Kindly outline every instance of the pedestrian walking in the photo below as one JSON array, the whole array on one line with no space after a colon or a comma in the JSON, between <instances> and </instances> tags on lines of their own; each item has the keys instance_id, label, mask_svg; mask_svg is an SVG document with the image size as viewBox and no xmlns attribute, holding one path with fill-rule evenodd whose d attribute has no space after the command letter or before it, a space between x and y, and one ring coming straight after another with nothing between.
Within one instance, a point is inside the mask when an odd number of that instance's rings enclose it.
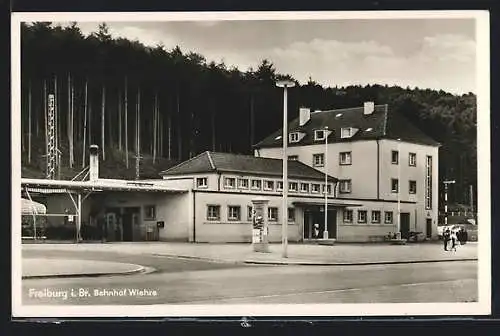
<instances>
[{"instance_id":1,"label":"pedestrian walking","mask_svg":"<svg viewBox=\"0 0 500 336\"><path fill-rule=\"evenodd\" d=\"M448 251L448 246L450 239L450 229L448 228L447 227L443 234L444 250L447 251Z\"/></svg>"},{"instance_id":2,"label":"pedestrian walking","mask_svg":"<svg viewBox=\"0 0 500 336\"><path fill-rule=\"evenodd\" d=\"M452 244L451 251L455 251L456 253L456 247L458 242L457 235L457 230L451 230L450 235L450 239Z\"/></svg>"}]
</instances>

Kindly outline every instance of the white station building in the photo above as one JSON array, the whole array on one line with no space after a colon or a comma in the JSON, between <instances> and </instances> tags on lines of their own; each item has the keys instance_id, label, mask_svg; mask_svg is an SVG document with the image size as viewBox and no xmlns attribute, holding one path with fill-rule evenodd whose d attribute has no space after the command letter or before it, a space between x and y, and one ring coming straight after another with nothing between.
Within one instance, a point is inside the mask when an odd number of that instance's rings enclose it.
<instances>
[{"instance_id":1,"label":"white station building","mask_svg":"<svg viewBox=\"0 0 500 336\"><path fill-rule=\"evenodd\" d=\"M99 178L99 156L95 148L91 152L88 181L60 181L40 179L21 179L23 198L44 204L46 209L44 228L48 239L53 228L66 228L71 236L87 240L124 241L252 242L252 199L268 199L267 216L270 243L281 241L283 215L288 217L288 241L303 242L327 238L348 242L374 241L399 230L404 238L416 232L424 238L433 239L437 238L438 166L438 144L400 115L390 111L388 106L366 103L363 107L348 109L312 112L301 107L299 118L291 122L287 133L288 147L288 209L282 209L282 130L278 130L255 145L254 156L212 152L204 152L161 173L161 179L130 181ZM325 203L328 215L325 223ZM323 234L326 229L328 237Z\"/></svg>"}]
</instances>

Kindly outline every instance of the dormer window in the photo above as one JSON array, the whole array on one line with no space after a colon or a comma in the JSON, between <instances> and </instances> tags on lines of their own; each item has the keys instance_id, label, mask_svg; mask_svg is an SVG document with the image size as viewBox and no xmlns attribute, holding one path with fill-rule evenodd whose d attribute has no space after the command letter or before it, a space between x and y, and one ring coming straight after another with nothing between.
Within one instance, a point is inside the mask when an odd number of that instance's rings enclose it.
<instances>
[{"instance_id":1,"label":"dormer window","mask_svg":"<svg viewBox=\"0 0 500 336\"><path fill-rule=\"evenodd\" d=\"M298 132L294 132L289 134L289 141L290 143L294 143L299 142L300 138L300 134Z\"/></svg>"},{"instance_id":2,"label":"dormer window","mask_svg":"<svg viewBox=\"0 0 500 336\"><path fill-rule=\"evenodd\" d=\"M318 141L320 140L324 140L326 136L326 134L325 130L315 130L314 133L314 139Z\"/></svg>"},{"instance_id":3,"label":"dormer window","mask_svg":"<svg viewBox=\"0 0 500 336\"><path fill-rule=\"evenodd\" d=\"M348 138L352 137L354 133L354 129L351 127L341 128L341 138Z\"/></svg>"}]
</instances>

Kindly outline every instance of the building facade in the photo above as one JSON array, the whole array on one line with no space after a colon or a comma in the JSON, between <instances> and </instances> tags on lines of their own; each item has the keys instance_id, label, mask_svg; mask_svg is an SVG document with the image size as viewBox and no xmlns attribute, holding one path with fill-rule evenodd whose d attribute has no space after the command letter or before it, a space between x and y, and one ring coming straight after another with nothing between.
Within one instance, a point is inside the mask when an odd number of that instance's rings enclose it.
<instances>
[{"instance_id":1,"label":"building facade","mask_svg":"<svg viewBox=\"0 0 500 336\"><path fill-rule=\"evenodd\" d=\"M252 200L267 198L268 241L281 242L283 219L287 220L289 242L298 242L333 239L346 242L360 242L382 240L390 234L400 232L403 239L416 234L429 239L437 239L438 199L438 144L400 115L390 110L388 106L366 103L363 107L347 109L311 112L301 107L299 118L290 122L286 137L288 141L288 186L283 186L282 163L283 131L278 130L255 145L254 155L241 155L206 151L159 174L162 178L145 181L108 180L99 178L97 153L92 154L90 160L90 180L82 182L36 180L22 179L23 191L34 193L33 200L42 202L47 208L49 226L75 226L67 220L77 215L79 225L97 232L95 237L109 241L141 241L146 240L204 242L252 242L253 215ZM283 187L288 189L288 203L285 210L282 204Z\"/></svg>"},{"instance_id":2,"label":"building facade","mask_svg":"<svg viewBox=\"0 0 500 336\"><path fill-rule=\"evenodd\" d=\"M212 152L205 152L160 174L168 181L188 180L192 183L191 192L193 215L193 228L188 241L203 242L250 242L252 238L252 227L253 215L252 200L259 198L268 199L267 214L269 233L268 238L270 242L281 242L284 215L287 220L289 241L298 242L323 238L324 226L315 231L315 224L323 223L325 204L328 212L328 227L331 237L335 237L338 231L337 224L341 219L342 213L340 209L353 204L348 202L338 202L335 196L337 178L326 175L322 172L298 161L289 163L288 187L288 208L283 210L282 199L283 182L282 177L282 159L260 158L251 156ZM325 188L327 193L325 199Z\"/></svg>"},{"instance_id":3,"label":"building facade","mask_svg":"<svg viewBox=\"0 0 500 336\"><path fill-rule=\"evenodd\" d=\"M290 122L288 134L288 147L287 154L290 160L297 160L338 178L336 194L338 199L360 203L358 208L345 208L340 224L338 240L353 241L364 241L392 232L401 232L403 238L408 238L411 232L416 232L430 239L437 238L438 198L438 154L439 144L430 138L399 114L389 110L388 106L365 103L364 107L312 112L305 108L301 108L299 118ZM255 146L255 157L282 158L282 130L278 130Z\"/></svg>"}]
</instances>

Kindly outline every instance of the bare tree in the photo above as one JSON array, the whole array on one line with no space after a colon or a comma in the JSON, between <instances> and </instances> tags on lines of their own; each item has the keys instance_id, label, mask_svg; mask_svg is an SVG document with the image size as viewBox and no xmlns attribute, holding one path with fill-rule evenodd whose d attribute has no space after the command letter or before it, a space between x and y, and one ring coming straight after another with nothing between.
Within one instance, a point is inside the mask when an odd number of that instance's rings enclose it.
<instances>
[{"instance_id":1,"label":"bare tree","mask_svg":"<svg viewBox=\"0 0 500 336\"><path fill-rule=\"evenodd\" d=\"M31 119L32 113L32 103L31 84L31 79L28 84L28 162L30 165L31 161L31 149L32 129L32 123Z\"/></svg>"},{"instance_id":2,"label":"bare tree","mask_svg":"<svg viewBox=\"0 0 500 336\"><path fill-rule=\"evenodd\" d=\"M121 90L119 90L118 97L118 147L121 152L122 149L122 111L121 107L122 103Z\"/></svg>"},{"instance_id":3,"label":"bare tree","mask_svg":"<svg viewBox=\"0 0 500 336\"><path fill-rule=\"evenodd\" d=\"M88 98L88 81L87 77L85 82L84 103L84 122L83 135L82 156L82 162L81 167L84 168L85 166L86 160L86 144L87 124L87 118Z\"/></svg>"},{"instance_id":4,"label":"bare tree","mask_svg":"<svg viewBox=\"0 0 500 336\"><path fill-rule=\"evenodd\" d=\"M125 81L124 100L124 110L125 136L125 146L126 164L127 170L129 167L129 163L128 142L128 93L128 82L127 77L125 77Z\"/></svg>"},{"instance_id":5,"label":"bare tree","mask_svg":"<svg viewBox=\"0 0 500 336\"><path fill-rule=\"evenodd\" d=\"M101 147L103 160L105 160L105 97L106 93L105 86L103 83L102 88L102 96L101 115Z\"/></svg>"},{"instance_id":6,"label":"bare tree","mask_svg":"<svg viewBox=\"0 0 500 336\"><path fill-rule=\"evenodd\" d=\"M140 152L141 154L140 145L140 91L139 87L137 92L136 111L136 179L139 179L140 175Z\"/></svg>"},{"instance_id":7,"label":"bare tree","mask_svg":"<svg viewBox=\"0 0 500 336\"><path fill-rule=\"evenodd\" d=\"M168 114L168 121L167 119L168 125L167 124L168 130L168 159L171 160L172 147L171 145L172 141L171 124L172 123L171 119L172 119L170 114Z\"/></svg>"},{"instance_id":8,"label":"bare tree","mask_svg":"<svg viewBox=\"0 0 500 336\"><path fill-rule=\"evenodd\" d=\"M153 122L153 164L155 164L156 160L157 150L158 127L157 129L158 122L158 96L157 92L155 92L155 96Z\"/></svg>"},{"instance_id":9,"label":"bare tree","mask_svg":"<svg viewBox=\"0 0 500 336\"><path fill-rule=\"evenodd\" d=\"M68 110L67 131L69 147L69 167L71 168L73 167L74 159L73 154L74 156L73 147L73 119L74 115L73 106L73 84L71 79L71 75L72 74L68 73Z\"/></svg>"}]
</instances>

